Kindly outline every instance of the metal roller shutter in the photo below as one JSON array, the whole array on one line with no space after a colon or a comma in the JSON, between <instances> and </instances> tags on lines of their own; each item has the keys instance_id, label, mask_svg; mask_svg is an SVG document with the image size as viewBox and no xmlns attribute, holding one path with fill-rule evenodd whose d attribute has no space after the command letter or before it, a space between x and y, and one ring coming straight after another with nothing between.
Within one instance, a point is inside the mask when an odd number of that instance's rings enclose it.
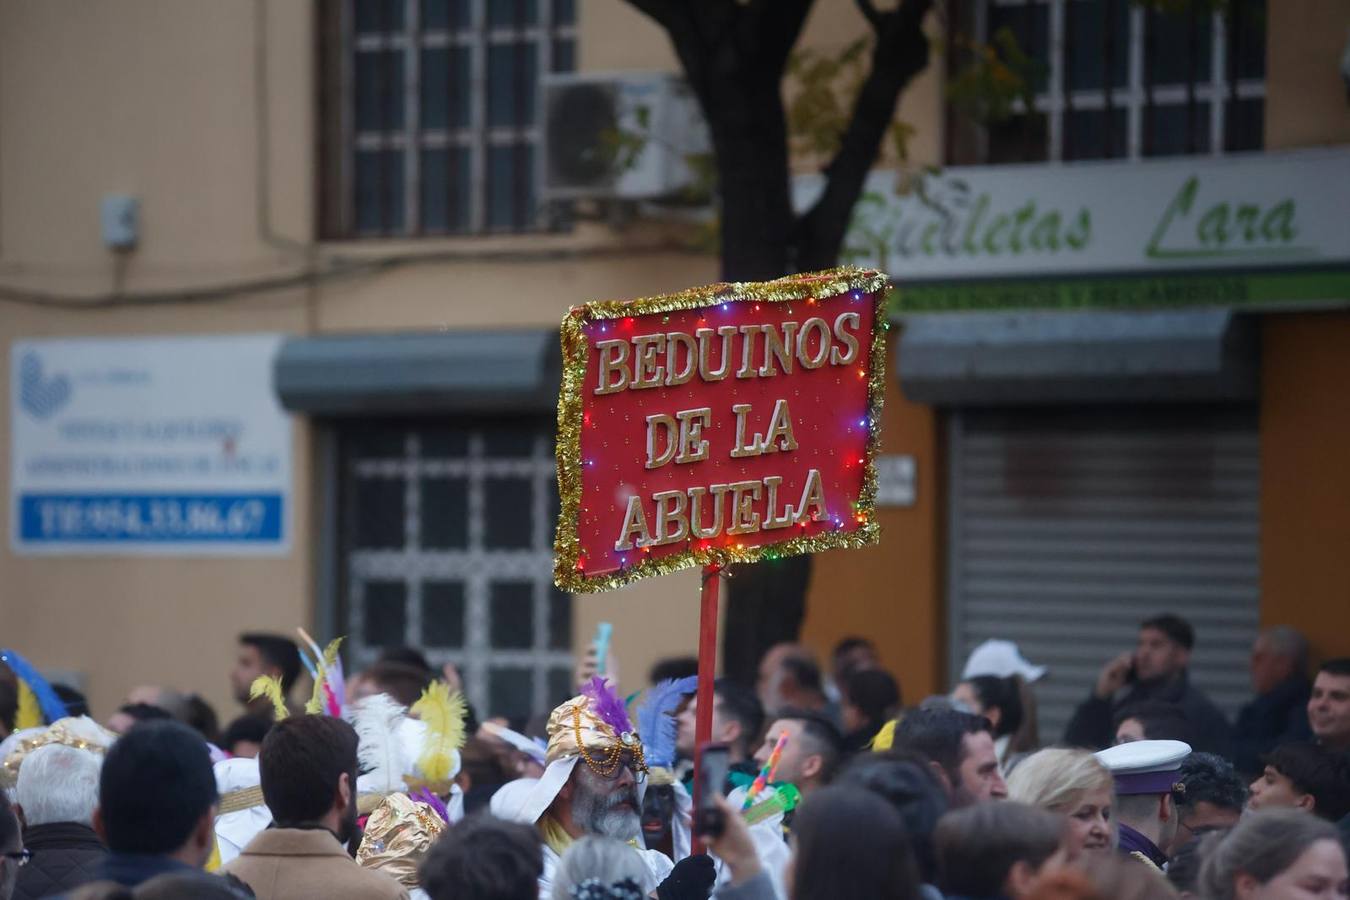
<instances>
[{"instance_id":1,"label":"metal roller shutter","mask_svg":"<svg viewBox=\"0 0 1350 900\"><path fill-rule=\"evenodd\" d=\"M1188 618L1198 632L1191 676L1230 717L1249 696L1248 653L1258 627L1259 577L1259 455L1255 412L1186 407L1166 410L1040 410L953 412L949 426L950 481L949 590L951 672L957 676L969 651L983 640L996 637L1017 641L1028 660L1051 668L1037 687L1041 741L1058 742L1074 706L1087 695L1105 659L1133 647L1139 620L1167 611Z\"/></svg>"}]
</instances>

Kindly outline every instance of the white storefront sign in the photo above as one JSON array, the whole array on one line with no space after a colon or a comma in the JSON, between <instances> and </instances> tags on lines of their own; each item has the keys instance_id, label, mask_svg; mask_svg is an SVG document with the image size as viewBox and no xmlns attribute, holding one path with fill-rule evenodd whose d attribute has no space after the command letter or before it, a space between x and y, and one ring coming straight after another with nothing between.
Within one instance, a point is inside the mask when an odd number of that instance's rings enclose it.
<instances>
[{"instance_id":1,"label":"white storefront sign","mask_svg":"<svg viewBox=\"0 0 1350 900\"><path fill-rule=\"evenodd\" d=\"M1296 152L1141 161L950 168L921 178L906 193L897 193L895 172L871 172L846 239L844 257L855 264L880 268L900 280L928 281L1038 275L1170 273L1186 270L1223 270L1335 264L1350 261L1350 228L1345 227L1350 203L1350 147ZM796 206L807 209L822 188L821 176L803 176L794 183Z\"/></svg>"},{"instance_id":2,"label":"white storefront sign","mask_svg":"<svg viewBox=\"0 0 1350 900\"><path fill-rule=\"evenodd\" d=\"M235 336L36 340L15 342L11 348L11 544L18 553L275 555L287 552L290 544L292 423L274 397L271 368L282 339L279 335Z\"/></svg>"}]
</instances>

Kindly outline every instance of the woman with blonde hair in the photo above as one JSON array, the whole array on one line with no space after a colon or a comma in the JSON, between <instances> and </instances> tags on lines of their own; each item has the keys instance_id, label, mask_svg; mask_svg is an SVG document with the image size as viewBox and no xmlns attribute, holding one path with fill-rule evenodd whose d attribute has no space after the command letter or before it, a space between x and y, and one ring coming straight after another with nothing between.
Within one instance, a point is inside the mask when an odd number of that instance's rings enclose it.
<instances>
[{"instance_id":1,"label":"woman with blonde hair","mask_svg":"<svg viewBox=\"0 0 1350 900\"><path fill-rule=\"evenodd\" d=\"M1052 748L1034 753L1019 764L1008 778L1009 799L1063 814L1067 819L1066 848L1074 859L1086 852L1110 852L1115 841L1113 822L1114 789L1111 774L1090 752L1084 750Z\"/></svg>"}]
</instances>

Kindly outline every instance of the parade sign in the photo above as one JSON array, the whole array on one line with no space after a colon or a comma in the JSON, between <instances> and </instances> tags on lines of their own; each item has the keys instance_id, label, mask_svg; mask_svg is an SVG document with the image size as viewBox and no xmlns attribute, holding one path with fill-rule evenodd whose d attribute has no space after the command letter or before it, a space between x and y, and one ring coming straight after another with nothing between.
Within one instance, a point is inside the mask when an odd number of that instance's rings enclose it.
<instances>
[{"instance_id":1,"label":"parade sign","mask_svg":"<svg viewBox=\"0 0 1350 900\"><path fill-rule=\"evenodd\" d=\"M41 554L274 555L288 552L291 491L292 424L272 391L272 365L282 338L279 334L200 337L55 339L14 342L11 351L11 544L16 552Z\"/></svg>"},{"instance_id":2,"label":"parade sign","mask_svg":"<svg viewBox=\"0 0 1350 900\"><path fill-rule=\"evenodd\" d=\"M874 519L875 467L884 386L886 277L871 270L842 269L753 284L722 284L631 302L597 302L574 308L562 324L564 371L559 407L558 465L561 507L557 536L555 581L564 589L581 592L602 590L695 565L714 566L876 543L880 532Z\"/></svg>"}]
</instances>

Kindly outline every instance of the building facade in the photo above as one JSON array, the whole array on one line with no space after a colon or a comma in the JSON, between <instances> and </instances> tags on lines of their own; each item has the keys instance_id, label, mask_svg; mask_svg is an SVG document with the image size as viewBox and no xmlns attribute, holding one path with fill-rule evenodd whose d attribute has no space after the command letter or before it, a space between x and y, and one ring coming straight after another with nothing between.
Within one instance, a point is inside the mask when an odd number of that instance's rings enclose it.
<instances>
[{"instance_id":1,"label":"building facade","mask_svg":"<svg viewBox=\"0 0 1350 900\"><path fill-rule=\"evenodd\" d=\"M653 204L589 205L549 200L545 75L676 71L665 34L620 0L422 0L82 5L0 1L0 337L9 352L0 442L11 510L25 497L24 388L41 401L56 375L24 375L22 353L60 339L280 336L269 386L286 420L283 540L264 553L172 552L58 541L14 512L0 563L2 642L81 682L102 715L136 684L170 682L230 709L225 680L237 632L308 627L321 637L347 633L357 665L391 645L415 644L466 669L479 704L513 716L540 711L565 689L572 657L602 621L612 621L621 676L636 689L654 659L692 652L697 636L697 576L687 572L602 595L569 598L551 587L556 324L572 303L647 295L716 280L716 259L691 250L688 217ZM1167 607L1192 615L1201 633L1201 681L1229 699L1245 690L1239 659L1259 622L1301 625L1321 655L1349 652L1344 539L1350 532L1350 479L1337 464L1350 444L1350 411L1337 385L1350 366L1347 261L1331 237L1308 259L1147 269L1108 230L1114 214L1091 207L1100 261L1071 272L1059 257L1012 267L923 257L924 223L911 236L907 201L883 186L876 205L894 219L859 222L849 246L896 276L901 327L884 424L885 451L912 464L913 502L881 508L882 546L816 558L803 637L823 652L848 633L872 635L912 701L942 689L968 645L986 636L1012 636L1055 669L1044 696L1047 728L1144 614ZM1011 180L1042 185L1042 203L1089 207L1080 184L1133 184L1166 196L1183 167L1263 173L1263 184L1350 175L1350 109L1338 67L1350 20L1334 3L1245 4L1234 22L1208 14L1163 28L1133 3L985 1L960 5L944 55L907 90L899 115L916 129L909 157L999 198ZM989 41L1005 26L1047 64L1034 80L1034 115L976 128L946 103L963 37ZM801 45L840 49L867 29L852 3L819 0ZM133 246L114 249L118 209L129 197L137 216ZM1067 248L1076 236L1071 213L1042 233Z\"/></svg>"}]
</instances>

